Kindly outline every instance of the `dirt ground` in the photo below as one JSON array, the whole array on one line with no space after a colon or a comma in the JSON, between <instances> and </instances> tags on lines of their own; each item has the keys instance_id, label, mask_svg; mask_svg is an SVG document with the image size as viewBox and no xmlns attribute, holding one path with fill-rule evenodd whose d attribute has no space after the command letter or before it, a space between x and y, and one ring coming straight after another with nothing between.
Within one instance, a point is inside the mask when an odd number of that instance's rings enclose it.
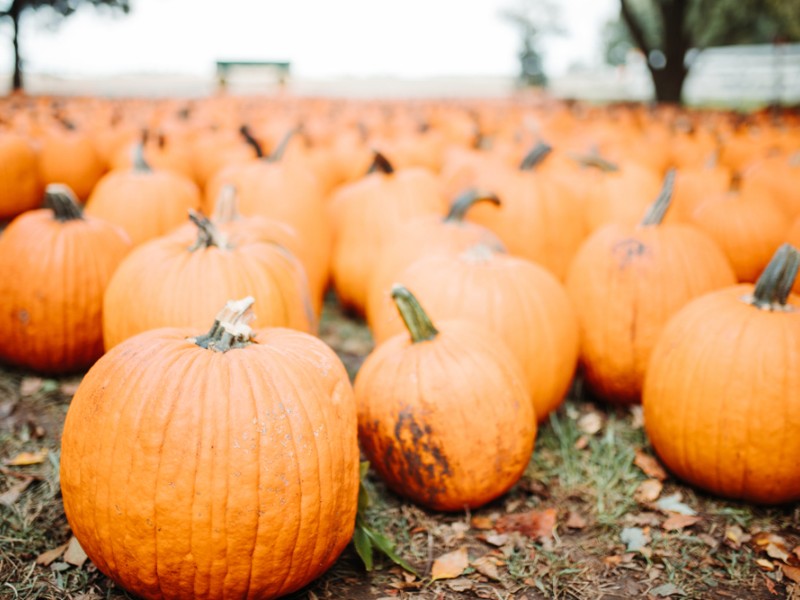
<instances>
[{"instance_id":1,"label":"dirt ground","mask_svg":"<svg viewBox=\"0 0 800 600\"><path fill-rule=\"evenodd\" d=\"M711 498L679 483L661 469L647 443L639 409L609 409L585 396L577 378L569 399L539 430L535 454L522 480L505 496L473 513L442 514L421 509L389 492L371 472L366 482L373 502L367 514L370 526L393 541L398 554L418 572L411 574L379 555L373 571L367 572L351 544L327 574L290 598L303 599L431 599L484 598L497 600L667 598L749 599L800 598L800 520L800 506L763 508ZM11 368L0 369L0 599L91 599L131 597L105 577L70 544L71 536L61 505L58 478L59 440L65 414L81 376L49 379ZM352 376L373 344L364 323L342 313L332 296L326 304L320 334L340 355Z\"/></svg>"}]
</instances>

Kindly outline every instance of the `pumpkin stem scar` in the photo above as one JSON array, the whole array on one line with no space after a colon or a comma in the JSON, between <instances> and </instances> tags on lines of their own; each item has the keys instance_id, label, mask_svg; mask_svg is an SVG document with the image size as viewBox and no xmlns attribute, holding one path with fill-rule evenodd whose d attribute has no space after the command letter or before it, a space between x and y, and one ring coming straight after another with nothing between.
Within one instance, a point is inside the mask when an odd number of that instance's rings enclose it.
<instances>
[{"instance_id":1,"label":"pumpkin stem scar","mask_svg":"<svg viewBox=\"0 0 800 600\"><path fill-rule=\"evenodd\" d=\"M394 168L385 155L378 151L374 151L374 158L372 163L367 172L367 174L378 172L385 174L390 174L394 173Z\"/></svg>"},{"instance_id":2,"label":"pumpkin stem scar","mask_svg":"<svg viewBox=\"0 0 800 600\"><path fill-rule=\"evenodd\" d=\"M52 209L56 220L63 222L73 220L83 219L83 212L77 200L73 191L67 185L53 183L46 186L44 204L45 206Z\"/></svg>"},{"instance_id":3,"label":"pumpkin stem scar","mask_svg":"<svg viewBox=\"0 0 800 600\"><path fill-rule=\"evenodd\" d=\"M414 295L406 288L400 284L394 284L391 289L391 296L411 336L412 343L416 343L434 339L439 333L422 307Z\"/></svg>"},{"instance_id":4,"label":"pumpkin stem scar","mask_svg":"<svg viewBox=\"0 0 800 600\"><path fill-rule=\"evenodd\" d=\"M194 244L188 249L193 252L199 249L205 249L212 246L215 246L221 249L229 249L230 245L222 232L204 215L193 209L189 209L189 218L198 228L198 236Z\"/></svg>"},{"instance_id":5,"label":"pumpkin stem scar","mask_svg":"<svg viewBox=\"0 0 800 600\"><path fill-rule=\"evenodd\" d=\"M655 201L650 206L640 224L646 226L661 225L667 211L671 205L675 176L675 169L670 169L666 175L659 195Z\"/></svg>"},{"instance_id":6,"label":"pumpkin stem scar","mask_svg":"<svg viewBox=\"0 0 800 600\"><path fill-rule=\"evenodd\" d=\"M746 302L762 310L781 311L788 310L787 301L797 275L800 264L800 252L790 244L784 243L775 253L757 282L752 296L744 298Z\"/></svg>"},{"instance_id":7,"label":"pumpkin stem scar","mask_svg":"<svg viewBox=\"0 0 800 600\"><path fill-rule=\"evenodd\" d=\"M208 333L195 337L186 339L191 342L203 348L219 352L225 352L231 349L244 347L252 343L253 332L248 323L255 317L252 307L254 303L254 298L249 296L242 299L228 301L223 309L216 315L214 323Z\"/></svg>"},{"instance_id":8,"label":"pumpkin stem scar","mask_svg":"<svg viewBox=\"0 0 800 600\"><path fill-rule=\"evenodd\" d=\"M446 222L463 222L467 211L478 202L487 202L500 207L501 201L494 193L475 189L470 189L466 191L453 202L447 215L444 220Z\"/></svg>"}]
</instances>

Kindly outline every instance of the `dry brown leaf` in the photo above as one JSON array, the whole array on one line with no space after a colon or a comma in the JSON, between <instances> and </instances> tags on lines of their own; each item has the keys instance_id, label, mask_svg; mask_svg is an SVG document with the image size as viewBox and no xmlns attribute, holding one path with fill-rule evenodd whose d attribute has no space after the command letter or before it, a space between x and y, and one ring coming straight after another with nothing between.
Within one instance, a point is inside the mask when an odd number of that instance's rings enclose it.
<instances>
[{"instance_id":1,"label":"dry brown leaf","mask_svg":"<svg viewBox=\"0 0 800 600\"><path fill-rule=\"evenodd\" d=\"M726 543L736 549L740 548L743 543L749 542L752 536L743 531L740 526L736 525L726 527L725 536Z\"/></svg>"},{"instance_id":2,"label":"dry brown leaf","mask_svg":"<svg viewBox=\"0 0 800 600\"><path fill-rule=\"evenodd\" d=\"M771 572L775 570L775 565L773 562L766 559L760 559L762 558L756 560L756 564L763 570Z\"/></svg>"},{"instance_id":3,"label":"dry brown leaf","mask_svg":"<svg viewBox=\"0 0 800 600\"><path fill-rule=\"evenodd\" d=\"M472 590L475 586L475 582L467 578L456 578L448 581L447 585L453 592L461 593Z\"/></svg>"},{"instance_id":4,"label":"dry brown leaf","mask_svg":"<svg viewBox=\"0 0 800 600\"><path fill-rule=\"evenodd\" d=\"M508 534L493 534L481 539L494 546L499 547L503 546L509 541L510 537Z\"/></svg>"},{"instance_id":5,"label":"dry brown leaf","mask_svg":"<svg viewBox=\"0 0 800 600\"><path fill-rule=\"evenodd\" d=\"M642 470L647 476L663 482L667 477L667 473L656 458L646 453L640 449L637 449L635 455L634 464Z\"/></svg>"},{"instance_id":6,"label":"dry brown leaf","mask_svg":"<svg viewBox=\"0 0 800 600\"><path fill-rule=\"evenodd\" d=\"M784 564L781 567L781 568L785 577L786 577L795 583L800 583L800 568Z\"/></svg>"},{"instance_id":7,"label":"dry brown leaf","mask_svg":"<svg viewBox=\"0 0 800 600\"><path fill-rule=\"evenodd\" d=\"M622 562L622 556L618 555L611 555L613 556L608 556L603 559L603 561L608 567L613 568L620 565Z\"/></svg>"},{"instance_id":8,"label":"dry brown leaf","mask_svg":"<svg viewBox=\"0 0 800 600\"><path fill-rule=\"evenodd\" d=\"M48 449L44 448L37 452L23 452L18 454L14 457L6 461L5 464L9 466L25 466L39 464L43 463L48 454Z\"/></svg>"},{"instance_id":9,"label":"dry brown leaf","mask_svg":"<svg viewBox=\"0 0 800 600\"><path fill-rule=\"evenodd\" d=\"M575 511L570 511L567 519L565 524L567 528L574 529L584 529L587 525L587 521L585 517L579 513Z\"/></svg>"},{"instance_id":10,"label":"dry brown leaf","mask_svg":"<svg viewBox=\"0 0 800 600\"><path fill-rule=\"evenodd\" d=\"M487 556L484 556L472 562L472 566L481 574L490 579L495 581L499 581L500 577L497 566L491 558Z\"/></svg>"},{"instance_id":11,"label":"dry brown leaf","mask_svg":"<svg viewBox=\"0 0 800 600\"><path fill-rule=\"evenodd\" d=\"M77 539L73 536L69 540L67 548L62 559L67 563L80 568L85 563L88 557L83 549Z\"/></svg>"},{"instance_id":12,"label":"dry brown leaf","mask_svg":"<svg viewBox=\"0 0 800 600\"><path fill-rule=\"evenodd\" d=\"M45 566L45 567L50 565L62 555L68 547L69 543L66 543L58 547L44 552L37 557L35 561L37 565Z\"/></svg>"},{"instance_id":13,"label":"dry brown leaf","mask_svg":"<svg viewBox=\"0 0 800 600\"><path fill-rule=\"evenodd\" d=\"M631 514L626 514L624 518L624 523L627 524L641 526L658 526L661 521L661 517L657 514L653 512L644 512L633 515Z\"/></svg>"},{"instance_id":14,"label":"dry brown leaf","mask_svg":"<svg viewBox=\"0 0 800 600\"><path fill-rule=\"evenodd\" d=\"M657 479L648 479L639 484L639 485L634 493L634 498L638 503L642 503L644 504L653 502L658 499L663 489L663 484Z\"/></svg>"},{"instance_id":15,"label":"dry brown leaf","mask_svg":"<svg viewBox=\"0 0 800 600\"><path fill-rule=\"evenodd\" d=\"M461 522L456 522L451 525L451 528L457 540L463 539L466 533L469 529L469 524Z\"/></svg>"},{"instance_id":16,"label":"dry brown leaf","mask_svg":"<svg viewBox=\"0 0 800 600\"><path fill-rule=\"evenodd\" d=\"M643 428L644 424L643 408L641 404L637 404L630 407L631 419L631 427L635 429L639 429Z\"/></svg>"},{"instance_id":17,"label":"dry brown leaf","mask_svg":"<svg viewBox=\"0 0 800 600\"><path fill-rule=\"evenodd\" d=\"M431 573L432 577L432 581L443 579L452 579L458 577L466 570L469 565L469 559L466 546L463 546L455 551L447 553L438 557L433 563Z\"/></svg>"},{"instance_id":18,"label":"dry brown leaf","mask_svg":"<svg viewBox=\"0 0 800 600\"><path fill-rule=\"evenodd\" d=\"M603 425L603 420L601 414L598 412L593 411L583 415L578 419L577 424L578 429L585 435L592 436L600 431Z\"/></svg>"},{"instance_id":19,"label":"dry brown leaf","mask_svg":"<svg viewBox=\"0 0 800 600\"><path fill-rule=\"evenodd\" d=\"M20 479L4 492L0 494L0 504L7 506L11 506L16 503L19 498L34 480L34 477L25 477Z\"/></svg>"},{"instance_id":20,"label":"dry brown leaf","mask_svg":"<svg viewBox=\"0 0 800 600\"><path fill-rule=\"evenodd\" d=\"M581 435L574 444L574 449L579 450L583 450L587 448L589 444L589 436L585 435Z\"/></svg>"},{"instance_id":21,"label":"dry brown leaf","mask_svg":"<svg viewBox=\"0 0 800 600\"><path fill-rule=\"evenodd\" d=\"M43 378L37 377L24 377L21 382L20 387L20 394L23 396L29 396L34 394L40 390L44 382Z\"/></svg>"},{"instance_id":22,"label":"dry brown leaf","mask_svg":"<svg viewBox=\"0 0 800 600\"><path fill-rule=\"evenodd\" d=\"M666 531L670 531L675 530L680 531L687 527L691 527L700 521L702 517L678 514L673 514L666 519L662 525L662 528Z\"/></svg>"},{"instance_id":23,"label":"dry brown leaf","mask_svg":"<svg viewBox=\"0 0 800 600\"><path fill-rule=\"evenodd\" d=\"M507 533L516 531L530 538L542 541L551 539L556 523L557 511L551 507L542 511L538 511L534 510L516 514L502 516L497 521L494 528L500 533Z\"/></svg>"},{"instance_id":24,"label":"dry brown leaf","mask_svg":"<svg viewBox=\"0 0 800 600\"><path fill-rule=\"evenodd\" d=\"M778 596L779 594L777 590L774 582L769 578L765 576L764 577L764 581L767 588L771 595Z\"/></svg>"},{"instance_id":25,"label":"dry brown leaf","mask_svg":"<svg viewBox=\"0 0 800 600\"><path fill-rule=\"evenodd\" d=\"M471 525L474 529L483 530L490 530L494 527L493 522L490 518L483 516L473 516L471 520Z\"/></svg>"}]
</instances>

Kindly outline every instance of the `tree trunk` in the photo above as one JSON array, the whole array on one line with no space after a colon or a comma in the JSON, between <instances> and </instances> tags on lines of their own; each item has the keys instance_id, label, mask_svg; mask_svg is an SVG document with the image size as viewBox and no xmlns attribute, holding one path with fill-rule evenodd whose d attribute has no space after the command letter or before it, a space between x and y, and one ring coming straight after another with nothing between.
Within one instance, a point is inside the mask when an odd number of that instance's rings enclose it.
<instances>
[{"instance_id":1,"label":"tree trunk","mask_svg":"<svg viewBox=\"0 0 800 600\"><path fill-rule=\"evenodd\" d=\"M19 91L23 89L22 61L20 52L19 37L20 22L21 8L17 2L13 2L8 14L12 21L13 27L13 35L12 39L14 59L14 65L12 87L13 91Z\"/></svg>"},{"instance_id":2,"label":"tree trunk","mask_svg":"<svg viewBox=\"0 0 800 600\"><path fill-rule=\"evenodd\" d=\"M684 82L688 73L688 69L684 66L683 62L669 61L669 59L664 68L660 69L649 68L655 89L655 97L658 102L680 104L682 101L682 90Z\"/></svg>"}]
</instances>

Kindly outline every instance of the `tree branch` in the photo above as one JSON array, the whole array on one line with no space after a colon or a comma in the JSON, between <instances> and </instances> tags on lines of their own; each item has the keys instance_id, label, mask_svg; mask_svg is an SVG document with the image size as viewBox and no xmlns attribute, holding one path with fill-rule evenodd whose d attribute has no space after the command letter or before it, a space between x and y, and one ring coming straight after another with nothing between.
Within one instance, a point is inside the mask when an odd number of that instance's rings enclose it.
<instances>
[{"instance_id":1,"label":"tree branch","mask_svg":"<svg viewBox=\"0 0 800 600\"><path fill-rule=\"evenodd\" d=\"M651 52L652 48L647 42L644 31L633 12L627 0L620 0L621 11L621 15L634 41L641 51L647 56Z\"/></svg>"}]
</instances>

